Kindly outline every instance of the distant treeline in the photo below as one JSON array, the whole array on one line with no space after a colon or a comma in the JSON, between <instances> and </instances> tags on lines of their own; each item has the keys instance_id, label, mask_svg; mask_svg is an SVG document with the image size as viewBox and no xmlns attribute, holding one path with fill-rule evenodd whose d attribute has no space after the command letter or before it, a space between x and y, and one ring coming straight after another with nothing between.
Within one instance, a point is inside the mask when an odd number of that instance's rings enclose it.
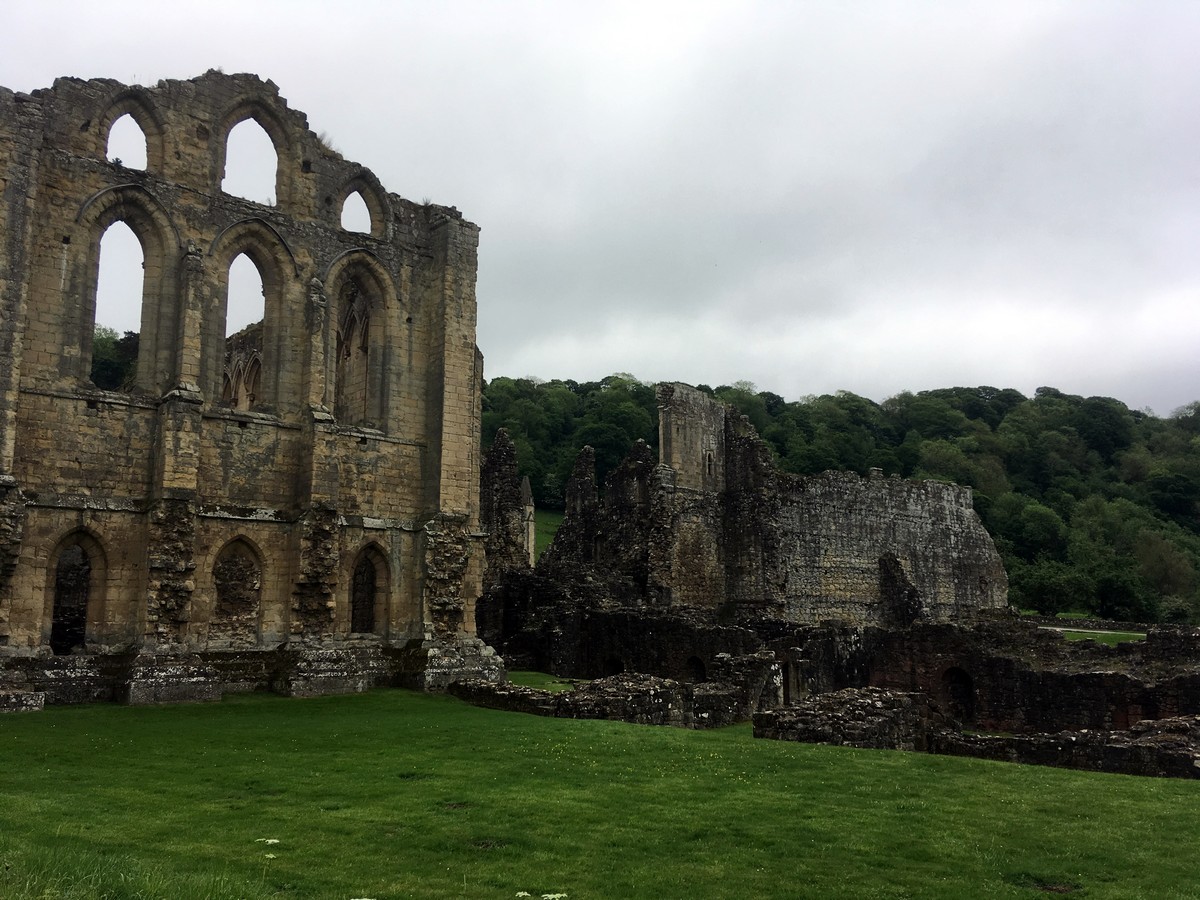
<instances>
[{"instance_id":1,"label":"distant treeline","mask_svg":"<svg viewBox=\"0 0 1200 900\"><path fill-rule=\"evenodd\" d=\"M1123 620L1200 622L1200 401L1161 418L1131 409L1114 398L1072 396L1050 387L1039 388L1031 399L1012 389L959 387L900 394L879 404L846 391L792 401L744 382L703 390L733 405L753 423L785 471L809 475L836 468L865 474L872 467L906 477L945 480L972 486L976 508L1001 550L1010 579L1012 605L1044 612L1080 611ZM563 487L580 446L594 446L600 479L620 461L639 437L657 449L657 406L653 387L625 373L596 382L495 378L484 389L483 442L488 447L499 427L506 426L516 445L521 473L529 476L537 504L561 508Z\"/></svg>"}]
</instances>

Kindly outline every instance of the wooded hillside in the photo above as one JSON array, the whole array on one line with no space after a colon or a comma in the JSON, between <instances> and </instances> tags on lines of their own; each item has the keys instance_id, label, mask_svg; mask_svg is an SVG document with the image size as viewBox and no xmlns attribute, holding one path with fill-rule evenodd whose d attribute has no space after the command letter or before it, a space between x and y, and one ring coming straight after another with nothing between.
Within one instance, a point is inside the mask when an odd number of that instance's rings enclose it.
<instances>
[{"instance_id":1,"label":"wooded hillside","mask_svg":"<svg viewBox=\"0 0 1200 900\"><path fill-rule=\"evenodd\" d=\"M839 468L864 474L873 466L906 477L950 480L973 487L976 509L995 538L1011 579L1010 603L1043 612L1076 611L1129 620L1200 621L1200 401L1163 418L1133 410L1113 398L1074 396L1046 386L1029 398L1014 389L959 387L900 394L880 403L846 392L791 401L742 381L732 386L698 387L732 404L757 427L783 470L803 475ZM529 476L538 505L561 508L563 488L576 453L585 443L595 447L600 479L621 460L638 437L657 449L657 408L653 386L620 373L597 382L496 378L484 387L483 441L489 446L498 427L507 427L516 445L522 474Z\"/></svg>"}]
</instances>

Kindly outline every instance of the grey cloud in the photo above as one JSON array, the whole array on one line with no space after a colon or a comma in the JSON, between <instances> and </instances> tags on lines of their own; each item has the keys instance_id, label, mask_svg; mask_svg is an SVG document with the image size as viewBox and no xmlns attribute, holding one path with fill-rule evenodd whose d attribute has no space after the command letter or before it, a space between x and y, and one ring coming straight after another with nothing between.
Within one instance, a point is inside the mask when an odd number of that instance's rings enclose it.
<instances>
[{"instance_id":1,"label":"grey cloud","mask_svg":"<svg viewBox=\"0 0 1200 900\"><path fill-rule=\"evenodd\" d=\"M717 384L743 378L787 396L847 388L879 399L902 390L971 382L1107 394L1164 412L1200 395L1200 369L1194 363L1200 293L1200 115L1199 5L1184 2L818 3L561 4L547 3L359 3L335 17L323 3L216 3L206 18L133 3L65 4L66 33L51 36L41 4L17 0L0 44L0 83L28 91L63 73L153 80L194 75L213 65L270 76L318 130L401 195L456 205L481 226L479 340L492 374L593 378L615 371ZM127 25L104 42L93 39L115 14Z\"/></svg>"}]
</instances>

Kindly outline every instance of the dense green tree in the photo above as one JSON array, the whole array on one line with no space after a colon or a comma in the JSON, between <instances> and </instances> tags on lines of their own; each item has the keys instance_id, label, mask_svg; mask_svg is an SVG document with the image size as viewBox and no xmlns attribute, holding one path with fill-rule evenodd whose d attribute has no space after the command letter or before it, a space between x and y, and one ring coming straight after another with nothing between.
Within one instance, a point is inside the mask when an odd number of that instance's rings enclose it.
<instances>
[{"instance_id":1,"label":"dense green tree","mask_svg":"<svg viewBox=\"0 0 1200 900\"><path fill-rule=\"evenodd\" d=\"M107 390L126 390L132 385L136 370L139 341L138 333L129 331L120 336L113 328L97 325L94 330L92 352L91 381L99 388Z\"/></svg>"}]
</instances>

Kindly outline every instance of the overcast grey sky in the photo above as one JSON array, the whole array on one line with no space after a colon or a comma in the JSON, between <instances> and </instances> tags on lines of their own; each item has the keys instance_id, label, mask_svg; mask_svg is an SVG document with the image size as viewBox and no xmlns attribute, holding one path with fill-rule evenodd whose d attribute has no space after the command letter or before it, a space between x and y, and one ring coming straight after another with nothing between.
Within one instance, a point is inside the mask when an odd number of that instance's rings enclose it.
<instances>
[{"instance_id":1,"label":"overcast grey sky","mask_svg":"<svg viewBox=\"0 0 1200 900\"><path fill-rule=\"evenodd\" d=\"M879 400L904 390L979 384L1106 395L1164 414L1200 397L1200 10L1198 2L763 2L303 2L7 2L0 13L0 84L23 92L50 85L56 76L110 77L134 84L192 77L214 66L268 77L346 157L370 167L391 192L456 206L481 226L478 339L489 376L590 379L625 370L643 379L715 384L745 379L790 398L845 389Z\"/></svg>"}]
</instances>

